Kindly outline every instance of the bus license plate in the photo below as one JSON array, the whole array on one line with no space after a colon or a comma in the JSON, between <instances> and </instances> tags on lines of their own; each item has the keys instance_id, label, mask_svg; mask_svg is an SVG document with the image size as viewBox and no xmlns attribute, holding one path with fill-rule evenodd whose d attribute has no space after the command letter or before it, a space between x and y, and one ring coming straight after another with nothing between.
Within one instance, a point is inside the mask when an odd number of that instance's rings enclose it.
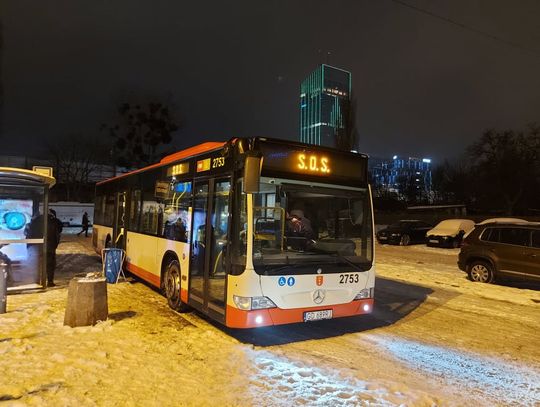
<instances>
[{"instance_id":1,"label":"bus license plate","mask_svg":"<svg viewBox=\"0 0 540 407\"><path fill-rule=\"evenodd\" d=\"M331 319L332 317L332 311L331 309L329 310L322 310L318 311L306 312L304 314L304 322L314 321L326 319Z\"/></svg>"},{"instance_id":2,"label":"bus license plate","mask_svg":"<svg viewBox=\"0 0 540 407\"><path fill-rule=\"evenodd\" d=\"M438 240L430 239L429 242L432 243L438 243Z\"/></svg>"}]
</instances>

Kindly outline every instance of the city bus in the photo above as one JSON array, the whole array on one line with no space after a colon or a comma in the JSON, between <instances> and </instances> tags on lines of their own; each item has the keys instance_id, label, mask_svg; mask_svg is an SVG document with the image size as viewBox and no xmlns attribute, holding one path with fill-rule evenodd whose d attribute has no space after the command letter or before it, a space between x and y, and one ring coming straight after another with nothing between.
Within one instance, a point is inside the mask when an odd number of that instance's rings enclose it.
<instances>
[{"instance_id":1,"label":"city bus","mask_svg":"<svg viewBox=\"0 0 540 407\"><path fill-rule=\"evenodd\" d=\"M170 155L153 165L97 183L94 217L93 246L98 253L105 247L123 248L126 252L125 269L163 292L170 307L179 311L194 309L228 327L247 328L322 320L370 313L373 309L375 276L373 211L371 192L367 177L367 155L277 139L259 138L238 138L223 142L207 142ZM296 227L300 218L303 226Z\"/></svg>"}]
</instances>

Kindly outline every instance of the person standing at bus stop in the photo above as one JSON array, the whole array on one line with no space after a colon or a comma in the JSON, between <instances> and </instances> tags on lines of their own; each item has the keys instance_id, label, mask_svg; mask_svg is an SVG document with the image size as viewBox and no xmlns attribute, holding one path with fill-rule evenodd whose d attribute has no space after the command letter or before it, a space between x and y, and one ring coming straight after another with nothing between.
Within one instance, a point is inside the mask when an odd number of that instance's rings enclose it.
<instances>
[{"instance_id":1,"label":"person standing at bus stop","mask_svg":"<svg viewBox=\"0 0 540 407\"><path fill-rule=\"evenodd\" d=\"M59 242L60 234L56 218L50 210L47 216L46 243L46 265L47 287L55 287L54 278L56 263L56 252ZM44 216L40 213L37 217L33 218L25 232L27 239L42 239L45 237L43 232L44 220ZM35 244L30 244L29 247L39 247Z\"/></svg>"},{"instance_id":2,"label":"person standing at bus stop","mask_svg":"<svg viewBox=\"0 0 540 407\"><path fill-rule=\"evenodd\" d=\"M78 236L82 233L84 232L85 233L85 237L88 237L88 235L89 221L87 212L84 212L82 219L82 230L76 235Z\"/></svg>"}]
</instances>

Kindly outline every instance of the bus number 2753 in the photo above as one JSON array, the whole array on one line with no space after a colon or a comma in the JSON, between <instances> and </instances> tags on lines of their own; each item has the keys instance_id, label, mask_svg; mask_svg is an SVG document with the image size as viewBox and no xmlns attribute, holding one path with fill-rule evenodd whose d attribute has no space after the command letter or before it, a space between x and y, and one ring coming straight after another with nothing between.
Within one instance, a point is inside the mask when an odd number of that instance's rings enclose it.
<instances>
[{"instance_id":1,"label":"bus number 2753","mask_svg":"<svg viewBox=\"0 0 540 407\"><path fill-rule=\"evenodd\" d=\"M221 167L225 165L225 157L217 157L219 158L214 158L212 161L212 168L216 168Z\"/></svg>"},{"instance_id":2,"label":"bus number 2753","mask_svg":"<svg viewBox=\"0 0 540 407\"><path fill-rule=\"evenodd\" d=\"M341 284L354 283L358 283L359 281L359 275L357 274L340 274L340 278L339 283Z\"/></svg>"}]
</instances>

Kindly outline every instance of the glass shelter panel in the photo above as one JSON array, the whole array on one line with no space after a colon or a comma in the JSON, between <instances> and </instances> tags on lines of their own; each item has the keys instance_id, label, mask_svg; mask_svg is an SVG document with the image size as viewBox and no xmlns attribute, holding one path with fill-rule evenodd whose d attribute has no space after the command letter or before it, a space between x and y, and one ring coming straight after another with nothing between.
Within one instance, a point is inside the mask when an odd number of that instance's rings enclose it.
<instances>
[{"instance_id":1,"label":"glass shelter panel","mask_svg":"<svg viewBox=\"0 0 540 407\"><path fill-rule=\"evenodd\" d=\"M19 289L42 285L43 281L45 262L46 220L43 212L45 196L45 186L24 186L0 185L0 261L9 264L8 281L8 288ZM53 263L56 247L53 243L50 248L51 266L55 266ZM55 242L58 237L54 236L50 240Z\"/></svg>"}]
</instances>

